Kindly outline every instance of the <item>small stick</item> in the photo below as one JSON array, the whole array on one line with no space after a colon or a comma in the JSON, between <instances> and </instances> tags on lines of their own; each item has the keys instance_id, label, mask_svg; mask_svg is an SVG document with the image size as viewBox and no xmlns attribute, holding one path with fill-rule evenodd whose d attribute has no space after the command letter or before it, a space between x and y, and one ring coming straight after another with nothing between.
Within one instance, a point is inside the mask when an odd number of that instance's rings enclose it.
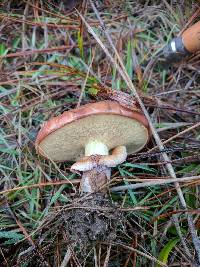
<instances>
[{"instance_id":1,"label":"small stick","mask_svg":"<svg viewBox=\"0 0 200 267\"><path fill-rule=\"evenodd\" d=\"M110 256L111 249L111 245L110 244L107 250L106 256L103 267L108 267L109 260Z\"/></svg>"},{"instance_id":2,"label":"small stick","mask_svg":"<svg viewBox=\"0 0 200 267\"><path fill-rule=\"evenodd\" d=\"M72 250L68 249L61 264L60 267L66 267L71 257L71 251Z\"/></svg>"},{"instance_id":3,"label":"small stick","mask_svg":"<svg viewBox=\"0 0 200 267\"><path fill-rule=\"evenodd\" d=\"M192 176L190 177L177 178L165 179L163 180L146 182L133 184L120 186L113 187L111 188L111 192L124 191L130 189L134 189L146 187L151 186L166 184L177 182L187 182L193 180L200 180L200 176Z\"/></svg>"}]
</instances>

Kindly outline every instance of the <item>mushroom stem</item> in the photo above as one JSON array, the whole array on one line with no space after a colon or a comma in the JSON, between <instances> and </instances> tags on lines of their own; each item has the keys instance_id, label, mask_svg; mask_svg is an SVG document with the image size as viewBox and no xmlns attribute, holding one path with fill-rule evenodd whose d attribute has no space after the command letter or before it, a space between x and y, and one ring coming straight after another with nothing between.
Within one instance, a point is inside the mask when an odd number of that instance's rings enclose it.
<instances>
[{"instance_id":1,"label":"mushroom stem","mask_svg":"<svg viewBox=\"0 0 200 267\"><path fill-rule=\"evenodd\" d=\"M80 192L83 193L90 193L101 192L105 193L107 192L107 188L105 187L106 183L110 180L111 172L111 168L103 167L98 167L91 170L84 172L83 173L80 185Z\"/></svg>"},{"instance_id":2,"label":"mushroom stem","mask_svg":"<svg viewBox=\"0 0 200 267\"><path fill-rule=\"evenodd\" d=\"M127 155L127 151L125 146L119 146L114 149L113 150L111 155L101 156L100 161L99 159L99 164L105 166L110 167L114 167L118 165L119 164L124 163L122 162L126 161Z\"/></svg>"},{"instance_id":3,"label":"mushroom stem","mask_svg":"<svg viewBox=\"0 0 200 267\"><path fill-rule=\"evenodd\" d=\"M111 155L99 155L95 154L88 156L83 157L83 158L72 165L71 168L72 171L82 171L83 173L80 187L80 191L83 193L92 193L100 191L106 193L107 189L103 186L109 181L111 172L111 167L114 167L121 163L123 163L126 159L127 155L126 148L125 146L119 146L114 149L113 150Z\"/></svg>"},{"instance_id":4,"label":"mushroom stem","mask_svg":"<svg viewBox=\"0 0 200 267\"><path fill-rule=\"evenodd\" d=\"M86 156L81 159L72 165L71 168L72 171L80 171L85 172L93 169L99 166L112 167L114 167L126 161L127 155L126 147L124 146L119 146L114 149L113 150L111 155L96 155Z\"/></svg>"},{"instance_id":5,"label":"mushroom stem","mask_svg":"<svg viewBox=\"0 0 200 267\"><path fill-rule=\"evenodd\" d=\"M108 147L103 143L99 141L95 140L93 141L88 142L85 146L85 156L98 155L108 155Z\"/></svg>"}]
</instances>

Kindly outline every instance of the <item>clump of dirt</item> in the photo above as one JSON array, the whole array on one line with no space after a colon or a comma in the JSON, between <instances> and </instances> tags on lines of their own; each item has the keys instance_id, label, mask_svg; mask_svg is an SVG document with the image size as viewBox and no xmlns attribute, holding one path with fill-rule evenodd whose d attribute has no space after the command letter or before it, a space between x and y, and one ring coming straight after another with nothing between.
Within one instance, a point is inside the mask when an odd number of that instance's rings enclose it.
<instances>
[{"instance_id":1,"label":"clump of dirt","mask_svg":"<svg viewBox=\"0 0 200 267\"><path fill-rule=\"evenodd\" d=\"M106 198L104 194L99 193L97 194L93 194L79 201L69 209L64 211L63 218L64 218L66 231L68 232L70 239L80 246L83 249L87 247L92 244L102 241L113 241L116 237L117 222L124 220L122 214L116 204L112 203L110 199Z\"/></svg>"}]
</instances>

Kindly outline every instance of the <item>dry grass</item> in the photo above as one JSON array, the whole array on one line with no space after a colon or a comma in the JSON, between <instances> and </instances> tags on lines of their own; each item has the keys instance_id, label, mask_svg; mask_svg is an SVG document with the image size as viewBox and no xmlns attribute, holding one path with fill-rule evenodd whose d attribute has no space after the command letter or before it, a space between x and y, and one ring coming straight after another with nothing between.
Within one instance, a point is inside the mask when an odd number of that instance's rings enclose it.
<instances>
[{"instance_id":1,"label":"dry grass","mask_svg":"<svg viewBox=\"0 0 200 267\"><path fill-rule=\"evenodd\" d=\"M62 218L62 212L70 206L78 190L79 177L69 171L70 163L58 164L46 161L35 154L34 142L41 124L50 118L78 105L99 99L96 93L106 87L131 93L124 80L119 73L116 65L111 64L110 60L87 30L86 26L73 8L73 1L60 1L66 4L58 4L59 1L1 1L0 7L1 31L0 54L1 59L0 92L0 150L1 154L0 169L1 180L0 237L0 261L3 266L99 266L109 267L120 266L160 266L156 259L167 263L167 266L193 266L193 261L198 259L194 247L195 240L189 229L186 214L190 213L197 235L199 234L199 180L191 180L180 184L187 207L187 213L180 204L178 195L173 184L163 184L161 180L170 178L158 147L153 138L143 152L129 157L126 163L122 164L113 170L112 185L128 185L136 181L147 182L146 186L110 194L111 199L126 209L126 221L119 223L116 243L108 244L104 243L88 247L86 256L80 257L81 251L71 243ZM140 95L146 95L143 100L155 128L165 146L164 150L167 154L177 177L181 178L200 175L199 155L200 143L199 124L200 120L199 53L184 62L166 70L153 63L156 54L170 39L199 18L200 10L197 1L128 1L98 1L97 9L134 85ZM95 31L102 42L108 49L113 59L119 62L89 2L84 1L75 7ZM147 183L156 180L158 185ZM73 185L69 184L68 180L72 181ZM133 211L138 206L142 208Z\"/></svg>"}]
</instances>

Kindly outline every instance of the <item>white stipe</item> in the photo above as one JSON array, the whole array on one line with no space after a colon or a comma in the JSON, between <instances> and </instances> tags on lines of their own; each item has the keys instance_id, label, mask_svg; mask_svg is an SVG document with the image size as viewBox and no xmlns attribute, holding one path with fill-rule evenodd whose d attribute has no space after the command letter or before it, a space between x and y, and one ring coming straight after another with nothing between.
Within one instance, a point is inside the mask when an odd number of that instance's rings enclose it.
<instances>
[{"instance_id":1,"label":"white stipe","mask_svg":"<svg viewBox=\"0 0 200 267\"><path fill-rule=\"evenodd\" d=\"M176 45L175 41L172 41L171 44L172 51L174 52L178 51L176 49Z\"/></svg>"}]
</instances>

